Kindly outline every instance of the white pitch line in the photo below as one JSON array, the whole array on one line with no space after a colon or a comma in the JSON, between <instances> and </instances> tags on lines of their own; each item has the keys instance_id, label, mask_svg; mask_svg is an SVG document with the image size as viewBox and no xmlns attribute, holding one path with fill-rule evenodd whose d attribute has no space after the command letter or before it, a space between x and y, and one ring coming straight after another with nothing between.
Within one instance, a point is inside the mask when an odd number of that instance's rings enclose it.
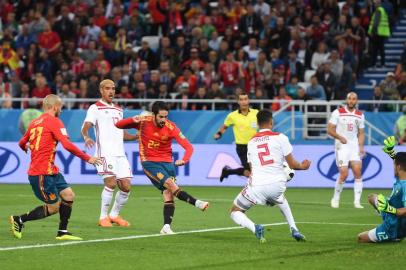
<instances>
[{"instance_id":1,"label":"white pitch line","mask_svg":"<svg viewBox=\"0 0 406 270\"><path fill-rule=\"evenodd\" d=\"M21 246L9 247L0 247L0 251L9 251L25 249L34 249L39 248L54 247L74 245L104 242L119 241L137 239L158 237L167 236L171 235L153 234L148 234L146 235L134 235L122 237L112 238L97 239L80 241L74 241L58 243L50 244L41 244ZM244 228L239 226L237 227L230 227L216 228L195 230L187 231L183 231L172 234L177 235L199 233L222 231L242 229ZM348 223L341 223L319 222L295 222L298 224L309 224L332 225L355 226L374 226L377 224L370 224ZM264 224L263 226L278 226L288 224L285 222L281 222L277 223Z\"/></svg>"}]
</instances>

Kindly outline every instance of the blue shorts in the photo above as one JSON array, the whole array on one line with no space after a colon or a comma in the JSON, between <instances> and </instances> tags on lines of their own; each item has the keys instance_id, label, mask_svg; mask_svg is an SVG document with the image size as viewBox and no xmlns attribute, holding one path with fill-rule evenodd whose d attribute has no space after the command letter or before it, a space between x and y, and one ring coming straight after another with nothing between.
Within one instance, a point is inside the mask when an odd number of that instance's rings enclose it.
<instances>
[{"instance_id":1,"label":"blue shorts","mask_svg":"<svg viewBox=\"0 0 406 270\"><path fill-rule=\"evenodd\" d=\"M381 215L383 219L383 223L379 225L376 229L376 232L377 242L388 242L397 240L399 238L398 234L397 217L392 216L391 214L385 213L381 213Z\"/></svg>"},{"instance_id":2,"label":"blue shorts","mask_svg":"<svg viewBox=\"0 0 406 270\"><path fill-rule=\"evenodd\" d=\"M28 178L35 196L40 200L48 204L52 204L59 201L59 193L63 190L69 187L62 174L59 173L55 175L48 175L28 176Z\"/></svg>"},{"instance_id":3,"label":"blue shorts","mask_svg":"<svg viewBox=\"0 0 406 270\"><path fill-rule=\"evenodd\" d=\"M162 191L166 189L164 186L165 181L169 179L174 179L172 180L176 181L176 171L174 163L170 162L157 162L145 161L147 162L142 162L142 166L145 173L155 187Z\"/></svg>"}]
</instances>

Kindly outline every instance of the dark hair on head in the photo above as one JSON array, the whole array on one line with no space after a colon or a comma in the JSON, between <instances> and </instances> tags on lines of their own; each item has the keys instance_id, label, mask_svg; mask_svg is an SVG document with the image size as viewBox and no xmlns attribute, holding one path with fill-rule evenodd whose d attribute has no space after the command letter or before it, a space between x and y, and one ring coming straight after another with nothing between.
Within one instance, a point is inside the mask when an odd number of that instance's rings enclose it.
<instances>
[{"instance_id":1,"label":"dark hair on head","mask_svg":"<svg viewBox=\"0 0 406 270\"><path fill-rule=\"evenodd\" d=\"M151 111L152 111L154 115L156 115L162 110L169 111L169 109L166 103L162 101L157 101L152 104L152 108Z\"/></svg>"},{"instance_id":2,"label":"dark hair on head","mask_svg":"<svg viewBox=\"0 0 406 270\"><path fill-rule=\"evenodd\" d=\"M406 171L406 152L397 152L394 159L396 165L399 165L403 171Z\"/></svg>"},{"instance_id":3,"label":"dark hair on head","mask_svg":"<svg viewBox=\"0 0 406 270\"><path fill-rule=\"evenodd\" d=\"M264 124L268 124L272 118L272 112L269 110L260 110L257 114L257 120L258 126L260 126Z\"/></svg>"}]
</instances>

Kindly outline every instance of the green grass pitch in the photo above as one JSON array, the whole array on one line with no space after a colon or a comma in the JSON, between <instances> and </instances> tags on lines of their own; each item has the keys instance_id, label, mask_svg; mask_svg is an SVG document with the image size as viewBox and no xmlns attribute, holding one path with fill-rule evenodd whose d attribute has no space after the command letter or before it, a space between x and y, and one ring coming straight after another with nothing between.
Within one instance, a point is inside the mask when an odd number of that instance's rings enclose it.
<instances>
[{"instance_id":1,"label":"green grass pitch","mask_svg":"<svg viewBox=\"0 0 406 270\"><path fill-rule=\"evenodd\" d=\"M352 207L353 191L349 189L344 190L340 209L330 209L329 204L333 189L288 189L286 194L299 228L307 236L308 242L296 242L289 234L288 226L284 224L266 226L266 235L268 242L262 245L247 229L238 229L229 217L228 211L233 200L240 188L184 187L189 193L198 198L210 200L211 204L207 212L203 212L181 201L176 201L176 211L172 229L183 234L168 236L157 236L162 226L162 200L159 192L151 186L135 186L128 202L121 214L132 223L131 228L101 228L97 226L102 186L86 185L73 186L76 198L69 228L73 233L84 238L84 243L72 245L54 246L61 243L54 239L59 219L58 215L42 220L26 223L22 239L14 239L9 230L7 219L10 214L20 214L31 209L40 203L33 195L29 185L4 185L0 186L0 269L161 269L296 269L404 269L406 249L405 242L378 245L370 244L357 244L356 237L358 233L373 228L382 221L366 203L366 195L370 192L381 192L388 195L389 190L365 190L363 198L365 209L356 209ZM285 221L277 208L259 206L250 210L248 214L256 223L271 224ZM26 249L5 250L4 248L30 246ZM46 247L32 247L32 245L51 244ZM111 241L85 241L97 239L110 239ZM129 237L122 241L115 238Z\"/></svg>"}]
</instances>

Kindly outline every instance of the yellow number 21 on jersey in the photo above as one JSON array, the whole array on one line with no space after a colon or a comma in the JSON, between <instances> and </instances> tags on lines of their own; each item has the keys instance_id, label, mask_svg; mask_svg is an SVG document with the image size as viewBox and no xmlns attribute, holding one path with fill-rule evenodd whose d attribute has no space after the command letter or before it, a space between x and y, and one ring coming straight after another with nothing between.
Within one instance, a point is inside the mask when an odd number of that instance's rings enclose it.
<instances>
[{"instance_id":1,"label":"yellow number 21 on jersey","mask_svg":"<svg viewBox=\"0 0 406 270\"><path fill-rule=\"evenodd\" d=\"M30 130L30 136L29 140L30 144L30 149L33 150L37 150L39 149L39 145L41 138L43 130L43 127L37 127Z\"/></svg>"}]
</instances>

